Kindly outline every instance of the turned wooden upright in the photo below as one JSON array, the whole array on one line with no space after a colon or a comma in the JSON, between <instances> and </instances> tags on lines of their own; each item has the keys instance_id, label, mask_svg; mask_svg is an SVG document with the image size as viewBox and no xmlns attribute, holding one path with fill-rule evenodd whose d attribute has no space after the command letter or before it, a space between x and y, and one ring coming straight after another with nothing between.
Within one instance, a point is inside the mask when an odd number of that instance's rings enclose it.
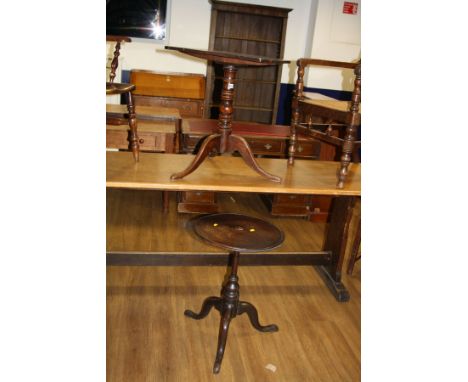
<instances>
[{"instance_id":1,"label":"turned wooden upright","mask_svg":"<svg viewBox=\"0 0 468 382\"><path fill-rule=\"evenodd\" d=\"M176 173L171 176L171 180L181 179L196 170L211 152L216 149L219 154L230 153L238 151L248 166L264 177L275 182L281 182L281 178L275 175L268 173L259 166L254 157L252 151L247 142L243 137L232 134L232 124L234 92L236 80L237 66L242 65L262 66L273 65L278 65L284 63L289 63L289 61L234 53L230 52L208 51L185 48L167 46L164 48L178 51L192 56L223 64L224 75L223 78L223 87L221 95L220 115L218 122L218 133L208 136L203 143L198 153L191 164L183 171Z\"/></svg>"},{"instance_id":2,"label":"turned wooden upright","mask_svg":"<svg viewBox=\"0 0 468 382\"><path fill-rule=\"evenodd\" d=\"M135 89L135 85L124 83L115 83L114 80L116 76L116 70L118 66L118 59L120 55L121 42L131 42L131 38L124 36L112 36L106 35L106 42L114 42L116 43L114 48L113 57L111 64L111 70L109 76L109 82L106 82L106 95L120 95L125 94L127 97L128 121L130 130L129 141L129 147L133 154L134 161L139 162L139 148L135 107L132 93Z\"/></svg>"},{"instance_id":3,"label":"turned wooden upright","mask_svg":"<svg viewBox=\"0 0 468 382\"><path fill-rule=\"evenodd\" d=\"M297 137L297 133L301 133L307 136L338 146L342 147L342 154L340 160L340 168L337 175L337 188L343 188L346 179L354 148L360 144L360 141L356 141L356 136L357 130L361 123L360 113L361 91L361 60L357 63L350 63L334 61L300 58L297 62L297 79L292 104L291 135L289 149L289 159L288 164L293 166ZM350 69L354 69L354 87L350 102L344 101L325 101L309 99L304 95L304 79L305 68L310 65L313 66L324 66ZM315 128L311 119L307 122L301 121L301 112L306 112L314 116L322 118L326 120L329 127L325 132L323 132ZM346 130L343 138L332 135L332 125L337 127L345 126Z\"/></svg>"}]
</instances>

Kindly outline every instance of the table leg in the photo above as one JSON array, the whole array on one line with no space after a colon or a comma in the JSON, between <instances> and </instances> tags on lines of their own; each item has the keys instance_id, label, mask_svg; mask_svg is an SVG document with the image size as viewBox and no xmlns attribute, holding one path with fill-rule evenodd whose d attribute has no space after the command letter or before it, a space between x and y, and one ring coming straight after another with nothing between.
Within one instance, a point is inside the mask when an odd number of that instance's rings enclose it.
<instances>
[{"instance_id":1,"label":"table leg","mask_svg":"<svg viewBox=\"0 0 468 382\"><path fill-rule=\"evenodd\" d=\"M221 135L217 134L214 134L207 137L203 143L198 153L188 167L184 170L180 172L171 175L171 180L181 179L196 170L204 160L211 152L215 148L219 147Z\"/></svg>"},{"instance_id":2,"label":"table leg","mask_svg":"<svg viewBox=\"0 0 468 382\"><path fill-rule=\"evenodd\" d=\"M341 274L347 241L349 227L356 198L351 196L345 196L343 197L335 197L332 204L331 218L326 237L323 250L331 253L332 259L331 264L326 266L318 266L316 268L335 297L340 302L348 301L350 297L348 291L341 281Z\"/></svg>"}]
</instances>

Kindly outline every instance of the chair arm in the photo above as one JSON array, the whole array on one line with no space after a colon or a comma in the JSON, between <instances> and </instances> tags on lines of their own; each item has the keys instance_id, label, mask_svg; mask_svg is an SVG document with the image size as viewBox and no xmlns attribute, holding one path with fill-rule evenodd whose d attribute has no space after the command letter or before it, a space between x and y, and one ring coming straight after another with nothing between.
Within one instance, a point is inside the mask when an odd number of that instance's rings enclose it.
<instances>
[{"instance_id":1,"label":"chair arm","mask_svg":"<svg viewBox=\"0 0 468 382\"><path fill-rule=\"evenodd\" d=\"M357 63L354 63L335 61L317 59L305 58L301 58L297 60L297 66L304 67L310 65L324 66L335 67L352 69L356 69Z\"/></svg>"}]
</instances>

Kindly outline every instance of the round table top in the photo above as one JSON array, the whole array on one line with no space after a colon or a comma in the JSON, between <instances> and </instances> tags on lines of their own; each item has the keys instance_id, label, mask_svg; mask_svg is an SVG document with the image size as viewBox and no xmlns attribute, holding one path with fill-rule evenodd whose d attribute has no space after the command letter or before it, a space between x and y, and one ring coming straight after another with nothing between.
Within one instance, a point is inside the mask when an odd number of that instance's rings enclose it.
<instances>
[{"instance_id":1,"label":"round table top","mask_svg":"<svg viewBox=\"0 0 468 382\"><path fill-rule=\"evenodd\" d=\"M208 243L215 246L241 252L242 251L250 251L254 252L270 250L279 246L284 240L284 235L282 231L272 224L262 219L244 215L231 213L216 214L200 216L195 218L190 221L190 227L197 237Z\"/></svg>"}]
</instances>

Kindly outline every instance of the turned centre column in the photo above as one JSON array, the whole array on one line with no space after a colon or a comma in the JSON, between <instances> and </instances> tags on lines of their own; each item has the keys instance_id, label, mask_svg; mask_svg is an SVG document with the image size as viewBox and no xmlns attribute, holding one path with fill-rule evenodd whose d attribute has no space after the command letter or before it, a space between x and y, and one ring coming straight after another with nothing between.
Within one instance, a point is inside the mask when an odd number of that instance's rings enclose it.
<instances>
[{"instance_id":1,"label":"turned centre column","mask_svg":"<svg viewBox=\"0 0 468 382\"><path fill-rule=\"evenodd\" d=\"M221 104L219 108L220 113L218 123L219 131L221 135L220 148L220 154L229 151L229 144L228 138L232 131L233 107L234 89L236 80L237 68L232 65L225 65L223 68L224 72L223 83L223 87L221 95Z\"/></svg>"}]
</instances>

